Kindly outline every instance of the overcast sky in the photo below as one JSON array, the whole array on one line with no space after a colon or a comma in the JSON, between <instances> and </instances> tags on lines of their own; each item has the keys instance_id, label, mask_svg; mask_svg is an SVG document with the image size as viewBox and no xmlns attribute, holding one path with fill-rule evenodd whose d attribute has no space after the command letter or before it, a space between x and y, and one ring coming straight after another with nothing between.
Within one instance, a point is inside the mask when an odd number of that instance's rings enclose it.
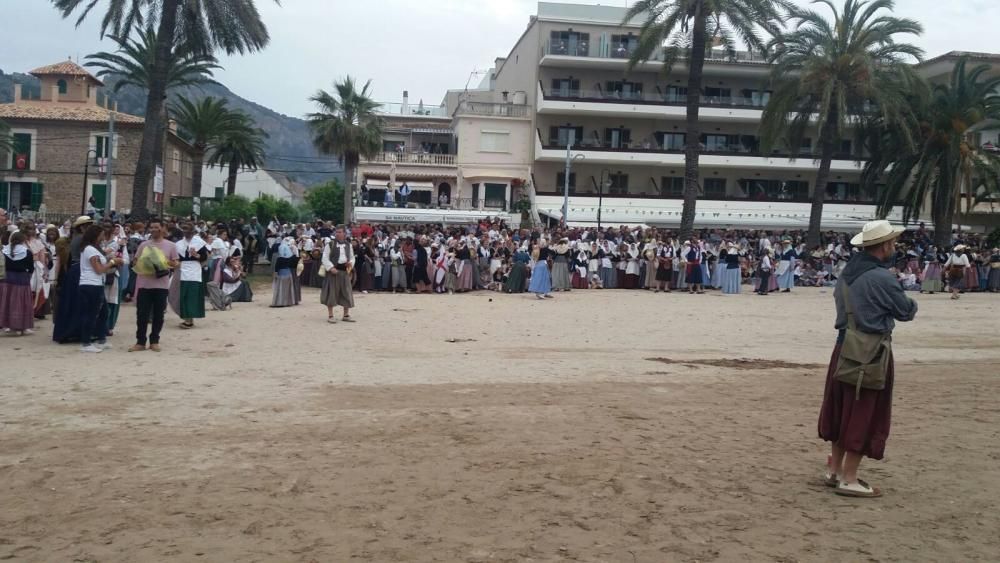
<instances>
[{"instance_id":1,"label":"overcast sky","mask_svg":"<svg viewBox=\"0 0 1000 563\"><path fill-rule=\"evenodd\" d=\"M473 71L486 71L497 56L506 56L536 10L534 0L282 0L280 8L270 0L256 0L271 34L271 43L262 53L243 57L224 57L218 79L241 96L286 114L300 116L312 109L306 99L319 88L329 89L333 80L348 74L362 80L372 79L376 100L400 102L403 90L409 90L411 102L439 103L446 89L465 87ZM75 19L63 20L48 0L0 0L0 36L4 37L0 51L0 68L5 72L23 72L70 57L77 59L95 51L114 49L114 43L99 38L98 23L108 0L101 0L89 20L76 29ZM1000 18L1000 2L993 0L897 0L896 15L914 18L925 25L925 34L914 41L931 57L953 50L1000 52L995 30ZM576 3L625 5L625 0L607 1L580 0ZM472 86L481 80L481 74L471 79ZM809 0L794 0L805 5Z\"/></svg>"}]
</instances>

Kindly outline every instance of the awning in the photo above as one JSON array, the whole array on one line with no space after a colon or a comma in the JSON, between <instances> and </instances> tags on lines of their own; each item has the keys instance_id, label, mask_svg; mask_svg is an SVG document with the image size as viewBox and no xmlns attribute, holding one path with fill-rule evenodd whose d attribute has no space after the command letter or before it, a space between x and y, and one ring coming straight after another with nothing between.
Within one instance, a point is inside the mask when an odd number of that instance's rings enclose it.
<instances>
[{"instance_id":1,"label":"awning","mask_svg":"<svg viewBox=\"0 0 1000 563\"><path fill-rule=\"evenodd\" d=\"M453 131L450 129L441 129L419 128L415 128L411 130L414 133L432 134L441 135L452 135Z\"/></svg>"},{"instance_id":2,"label":"awning","mask_svg":"<svg viewBox=\"0 0 1000 563\"><path fill-rule=\"evenodd\" d=\"M408 181L421 181L441 179L449 179L454 178L458 175L454 172L431 172L427 173L415 172L408 172L397 172L395 176L397 182ZM378 171L376 172L365 172L363 177L375 179L383 179L388 180L390 176L389 172Z\"/></svg>"},{"instance_id":3,"label":"awning","mask_svg":"<svg viewBox=\"0 0 1000 563\"><path fill-rule=\"evenodd\" d=\"M355 210L355 220L360 221L367 221L383 223L412 224L442 223L447 224L469 224L476 223L485 218L494 218L502 220L509 220L511 216L507 213L487 210L419 209L407 208L358 207Z\"/></svg>"}]
</instances>

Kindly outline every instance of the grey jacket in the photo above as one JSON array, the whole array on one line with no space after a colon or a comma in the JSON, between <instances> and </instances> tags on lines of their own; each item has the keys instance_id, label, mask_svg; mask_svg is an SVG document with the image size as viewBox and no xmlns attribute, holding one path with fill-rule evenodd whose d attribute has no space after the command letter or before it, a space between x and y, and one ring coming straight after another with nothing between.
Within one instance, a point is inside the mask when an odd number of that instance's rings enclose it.
<instances>
[{"instance_id":1,"label":"grey jacket","mask_svg":"<svg viewBox=\"0 0 1000 563\"><path fill-rule=\"evenodd\" d=\"M917 303L906 295L901 285L894 275L886 269L885 265L866 252L859 252L854 255L842 273L834 292L837 311L836 329L841 330L847 328L847 317L843 295L845 284L849 286L852 306L858 330L869 333L891 334L895 326L895 321L905 322L913 320L917 312Z\"/></svg>"}]
</instances>

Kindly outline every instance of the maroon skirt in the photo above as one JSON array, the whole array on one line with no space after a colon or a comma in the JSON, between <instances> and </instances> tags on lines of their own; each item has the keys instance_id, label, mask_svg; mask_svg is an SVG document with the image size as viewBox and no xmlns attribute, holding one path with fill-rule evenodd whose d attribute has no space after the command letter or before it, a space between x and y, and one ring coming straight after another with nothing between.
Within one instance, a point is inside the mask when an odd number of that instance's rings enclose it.
<instances>
[{"instance_id":1,"label":"maroon skirt","mask_svg":"<svg viewBox=\"0 0 1000 563\"><path fill-rule=\"evenodd\" d=\"M571 281L571 285L573 289L589 289L589 279L585 276L581 276L578 270L574 267Z\"/></svg>"},{"instance_id":2,"label":"maroon skirt","mask_svg":"<svg viewBox=\"0 0 1000 563\"><path fill-rule=\"evenodd\" d=\"M828 370L823 401L818 423L819 437L851 452L859 453L872 459L879 460L884 457L885 445L890 432L892 391L894 379L894 361L890 359L885 387L882 391L862 389L858 399L854 387L836 379L836 371L841 345L839 341L834 349Z\"/></svg>"}]
</instances>

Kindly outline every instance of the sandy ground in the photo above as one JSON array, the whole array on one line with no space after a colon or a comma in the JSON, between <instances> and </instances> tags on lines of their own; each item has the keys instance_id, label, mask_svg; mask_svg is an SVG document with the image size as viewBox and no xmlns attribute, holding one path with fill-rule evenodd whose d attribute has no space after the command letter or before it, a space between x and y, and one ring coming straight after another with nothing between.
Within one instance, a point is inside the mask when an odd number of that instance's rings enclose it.
<instances>
[{"instance_id":1,"label":"sandy ground","mask_svg":"<svg viewBox=\"0 0 1000 563\"><path fill-rule=\"evenodd\" d=\"M831 292L807 289L772 297L575 291L550 301L483 293L451 297L358 295L357 324L327 325L315 290L306 290L302 307L268 309L269 289L258 289L259 302L208 314L195 331L181 331L171 316L161 353L127 354L135 310L124 308L113 350L96 357L48 342L49 322L35 336L0 339L0 559L19 561L259 561L263 562L422 561L996 561L1000 555L1000 297L969 294L955 304L942 295L921 296L918 320L896 331L897 377L893 427L885 462L865 464L863 474L888 494L877 501L839 499L818 482L827 447L816 438L816 418L834 336Z\"/></svg>"}]
</instances>

